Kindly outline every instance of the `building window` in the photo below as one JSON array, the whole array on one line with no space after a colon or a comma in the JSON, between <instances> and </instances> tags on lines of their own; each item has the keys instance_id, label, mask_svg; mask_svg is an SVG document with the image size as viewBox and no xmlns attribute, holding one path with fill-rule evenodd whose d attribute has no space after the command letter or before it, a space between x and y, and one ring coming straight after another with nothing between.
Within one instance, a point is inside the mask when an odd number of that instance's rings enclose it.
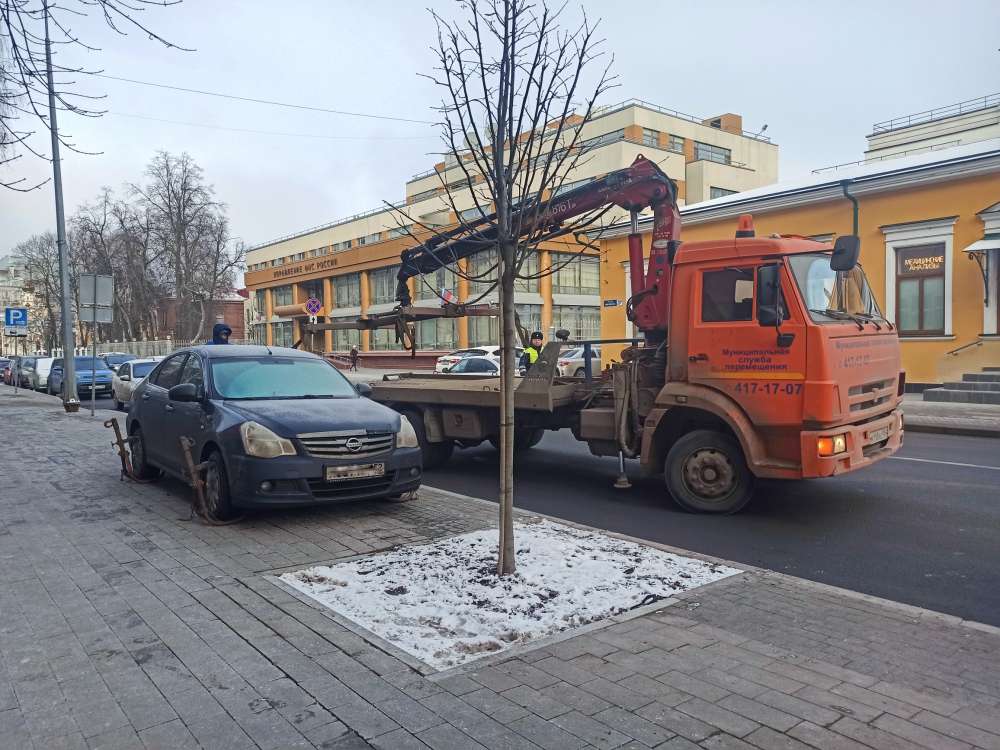
<instances>
[{"instance_id":1,"label":"building window","mask_svg":"<svg viewBox=\"0 0 1000 750\"><path fill-rule=\"evenodd\" d=\"M945 244L939 243L926 245L910 247L896 250L896 324L900 335L945 335Z\"/></svg>"},{"instance_id":2,"label":"building window","mask_svg":"<svg viewBox=\"0 0 1000 750\"><path fill-rule=\"evenodd\" d=\"M394 227L388 231L388 238L391 239L406 236L412 231L412 225L408 225L401 227Z\"/></svg>"},{"instance_id":3,"label":"building window","mask_svg":"<svg viewBox=\"0 0 1000 750\"><path fill-rule=\"evenodd\" d=\"M457 345L457 331L458 319L436 319L419 321L416 325L416 346L422 350L453 350Z\"/></svg>"},{"instance_id":4,"label":"building window","mask_svg":"<svg viewBox=\"0 0 1000 750\"><path fill-rule=\"evenodd\" d=\"M457 275L452 267L446 266L435 271L415 277L416 290L415 299L428 299L439 300L444 289L450 292L457 298L458 293L457 284Z\"/></svg>"},{"instance_id":5,"label":"building window","mask_svg":"<svg viewBox=\"0 0 1000 750\"><path fill-rule=\"evenodd\" d=\"M369 271L370 304L384 304L394 302L397 283L397 275L400 269L399 264Z\"/></svg>"},{"instance_id":6,"label":"building window","mask_svg":"<svg viewBox=\"0 0 1000 750\"><path fill-rule=\"evenodd\" d=\"M600 259L594 256L572 255L552 253L552 266L558 269L553 275L553 293L595 295L600 293Z\"/></svg>"},{"instance_id":7,"label":"building window","mask_svg":"<svg viewBox=\"0 0 1000 750\"><path fill-rule=\"evenodd\" d=\"M379 242L381 239L381 232L375 232L364 236L358 239L358 245L361 246L367 245Z\"/></svg>"},{"instance_id":8,"label":"building window","mask_svg":"<svg viewBox=\"0 0 1000 750\"><path fill-rule=\"evenodd\" d=\"M316 248L310 251L310 255L313 257L321 257L327 255L329 251L329 247L319 247L321 248Z\"/></svg>"},{"instance_id":9,"label":"building window","mask_svg":"<svg viewBox=\"0 0 1000 750\"><path fill-rule=\"evenodd\" d=\"M395 328L377 328L370 331L370 349L373 351L383 351L402 350L401 344L396 341L396 333Z\"/></svg>"},{"instance_id":10,"label":"building window","mask_svg":"<svg viewBox=\"0 0 1000 750\"><path fill-rule=\"evenodd\" d=\"M625 130L624 128L609 132L587 140L579 144L583 151L587 151L598 148L604 145L617 142L625 138Z\"/></svg>"},{"instance_id":11,"label":"building window","mask_svg":"<svg viewBox=\"0 0 1000 750\"><path fill-rule=\"evenodd\" d=\"M668 150L678 153L683 153L684 149L685 139L681 137L670 133L669 137Z\"/></svg>"},{"instance_id":12,"label":"building window","mask_svg":"<svg viewBox=\"0 0 1000 750\"><path fill-rule=\"evenodd\" d=\"M434 197L438 192L437 188L433 188L417 193L410 197L410 202L414 203L418 202Z\"/></svg>"},{"instance_id":13,"label":"building window","mask_svg":"<svg viewBox=\"0 0 1000 750\"><path fill-rule=\"evenodd\" d=\"M539 278L539 259L537 251L530 251L524 259L515 282L515 292L538 293L540 285Z\"/></svg>"},{"instance_id":14,"label":"building window","mask_svg":"<svg viewBox=\"0 0 1000 750\"><path fill-rule=\"evenodd\" d=\"M570 182L565 182L552 191L552 198L575 189L592 181L593 181L593 178L587 178Z\"/></svg>"},{"instance_id":15,"label":"building window","mask_svg":"<svg viewBox=\"0 0 1000 750\"><path fill-rule=\"evenodd\" d=\"M695 142L694 157L695 160L706 160L724 164L731 164L731 150L721 147L709 144L699 142Z\"/></svg>"},{"instance_id":16,"label":"building window","mask_svg":"<svg viewBox=\"0 0 1000 750\"><path fill-rule=\"evenodd\" d=\"M304 301L314 297L320 301L325 306L325 302L323 294L323 285L322 281L318 279L304 282L300 286L300 299Z\"/></svg>"},{"instance_id":17,"label":"building window","mask_svg":"<svg viewBox=\"0 0 1000 750\"><path fill-rule=\"evenodd\" d=\"M500 317L474 316L468 318L469 332L469 342L470 346L498 345L500 340L499 329ZM514 305L521 326L529 332L541 330L541 305Z\"/></svg>"},{"instance_id":18,"label":"building window","mask_svg":"<svg viewBox=\"0 0 1000 750\"><path fill-rule=\"evenodd\" d=\"M489 205L481 205L481 208L477 206L461 211L459 215L462 221L472 221L483 218L491 213Z\"/></svg>"},{"instance_id":19,"label":"building window","mask_svg":"<svg viewBox=\"0 0 1000 750\"><path fill-rule=\"evenodd\" d=\"M259 289L254 291L253 296L251 315L256 319L263 319L266 314L266 303L265 290Z\"/></svg>"},{"instance_id":20,"label":"building window","mask_svg":"<svg viewBox=\"0 0 1000 750\"><path fill-rule=\"evenodd\" d=\"M554 305L553 310L553 326L555 330L564 329L569 330L573 340L580 340L597 339L600 335L600 308L594 307Z\"/></svg>"},{"instance_id":21,"label":"building window","mask_svg":"<svg viewBox=\"0 0 1000 750\"><path fill-rule=\"evenodd\" d=\"M658 148L659 146L659 132L648 128L642 128L642 142L643 146Z\"/></svg>"},{"instance_id":22,"label":"building window","mask_svg":"<svg viewBox=\"0 0 1000 750\"><path fill-rule=\"evenodd\" d=\"M737 191L719 187L711 186L710 189L710 199L714 199L719 198L730 195L735 194Z\"/></svg>"},{"instance_id":23,"label":"building window","mask_svg":"<svg viewBox=\"0 0 1000 750\"><path fill-rule=\"evenodd\" d=\"M283 286L272 288L272 305L276 307L284 305L289 305L293 304L293 293L291 285L287 285Z\"/></svg>"},{"instance_id":24,"label":"building window","mask_svg":"<svg viewBox=\"0 0 1000 750\"><path fill-rule=\"evenodd\" d=\"M357 329L333 330L333 347L336 352L348 352L352 346L357 346L360 350L360 330ZM334 321L354 321L355 317L343 317L331 319Z\"/></svg>"},{"instance_id":25,"label":"building window","mask_svg":"<svg viewBox=\"0 0 1000 750\"><path fill-rule=\"evenodd\" d=\"M753 301L754 277L753 270L749 268L728 268L716 271L705 271L702 276L702 312L701 317L703 322L750 321L753 317Z\"/></svg>"},{"instance_id":26,"label":"building window","mask_svg":"<svg viewBox=\"0 0 1000 750\"><path fill-rule=\"evenodd\" d=\"M304 260L306 256L306 252L299 252L294 255L294 259L295 261L299 261Z\"/></svg>"},{"instance_id":27,"label":"building window","mask_svg":"<svg viewBox=\"0 0 1000 750\"><path fill-rule=\"evenodd\" d=\"M361 303L360 274L356 273L352 273L339 276L333 278L334 296L335 306L340 308L351 307L359 307Z\"/></svg>"},{"instance_id":28,"label":"building window","mask_svg":"<svg viewBox=\"0 0 1000 750\"><path fill-rule=\"evenodd\" d=\"M257 324L251 324L248 328L250 340L251 342L259 344L266 344L266 324Z\"/></svg>"},{"instance_id":29,"label":"building window","mask_svg":"<svg viewBox=\"0 0 1000 750\"><path fill-rule=\"evenodd\" d=\"M334 243L332 246L334 252L338 252L349 249L352 245L352 241L350 239Z\"/></svg>"},{"instance_id":30,"label":"building window","mask_svg":"<svg viewBox=\"0 0 1000 750\"><path fill-rule=\"evenodd\" d=\"M470 278L470 293L474 295L484 294L494 287L498 278L498 256L496 250L487 250L475 254L469 257L467 269L467 273Z\"/></svg>"},{"instance_id":31,"label":"building window","mask_svg":"<svg viewBox=\"0 0 1000 750\"><path fill-rule=\"evenodd\" d=\"M292 322L278 322L272 324L272 337L273 346L287 347L291 347L294 343L292 339Z\"/></svg>"}]
</instances>

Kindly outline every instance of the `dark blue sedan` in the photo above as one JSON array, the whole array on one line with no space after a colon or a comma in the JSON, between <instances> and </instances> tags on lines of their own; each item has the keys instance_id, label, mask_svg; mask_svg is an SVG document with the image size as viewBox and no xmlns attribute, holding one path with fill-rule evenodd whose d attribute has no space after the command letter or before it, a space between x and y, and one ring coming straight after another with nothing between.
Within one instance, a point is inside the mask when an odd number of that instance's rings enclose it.
<instances>
[{"instance_id":1,"label":"dark blue sedan","mask_svg":"<svg viewBox=\"0 0 1000 750\"><path fill-rule=\"evenodd\" d=\"M77 356L74 360L75 373L78 396L82 399L90 395L92 382L97 393L102 395L111 393L112 383L114 373L103 357ZM64 362L63 358L57 358L52 363L47 383L48 393L52 395L62 395L64 386Z\"/></svg>"},{"instance_id":2,"label":"dark blue sedan","mask_svg":"<svg viewBox=\"0 0 1000 750\"><path fill-rule=\"evenodd\" d=\"M134 472L146 479L162 471L182 478L185 465L180 439L185 436L193 439L192 459L205 464L206 499L211 513L218 518L232 516L237 508L287 506L401 496L421 485L421 454L415 432L404 416L361 395L368 386L355 386L329 362L315 355L287 348L255 346L207 345L181 350L164 359L135 390L127 420Z\"/></svg>"}]
</instances>

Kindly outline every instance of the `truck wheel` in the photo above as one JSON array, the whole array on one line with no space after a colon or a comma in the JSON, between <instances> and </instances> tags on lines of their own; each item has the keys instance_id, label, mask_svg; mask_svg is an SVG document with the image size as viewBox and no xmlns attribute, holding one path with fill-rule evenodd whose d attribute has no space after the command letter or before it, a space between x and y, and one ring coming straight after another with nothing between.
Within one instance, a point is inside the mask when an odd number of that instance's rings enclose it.
<instances>
[{"instance_id":1,"label":"truck wheel","mask_svg":"<svg viewBox=\"0 0 1000 750\"><path fill-rule=\"evenodd\" d=\"M424 419L419 411L407 411L403 412L411 424L416 434L421 451L424 470L438 468L448 461L454 450L454 442L450 440L442 442L430 442L427 437Z\"/></svg>"},{"instance_id":2,"label":"truck wheel","mask_svg":"<svg viewBox=\"0 0 1000 750\"><path fill-rule=\"evenodd\" d=\"M518 453L531 448L538 444L544 436L544 429L540 428L516 429L514 437L514 452ZM494 448L499 451L499 436L490 436L489 441Z\"/></svg>"},{"instance_id":3,"label":"truck wheel","mask_svg":"<svg viewBox=\"0 0 1000 750\"><path fill-rule=\"evenodd\" d=\"M754 478L747 466L741 447L732 436L710 430L696 430L676 440L665 459L664 475L668 491L676 502L687 511L704 513L731 514L740 511L752 497Z\"/></svg>"}]
</instances>

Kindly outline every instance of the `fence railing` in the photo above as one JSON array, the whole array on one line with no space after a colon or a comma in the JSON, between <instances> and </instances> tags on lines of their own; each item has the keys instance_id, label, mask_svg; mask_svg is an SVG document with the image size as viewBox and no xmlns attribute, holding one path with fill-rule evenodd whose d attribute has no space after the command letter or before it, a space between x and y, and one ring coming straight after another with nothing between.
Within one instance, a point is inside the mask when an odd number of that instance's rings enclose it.
<instances>
[{"instance_id":1,"label":"fence railing","mask_svg":"<svg viewBox=\"0 0 1000 750\"><path fill-rule=\"evenodd\" d=\"M980 97L912 114L890 119L873 125L873 134L885 132L914 125L926 123L962 114L978 111L1000 105L1000 93L994 93Z\"/></svg>"}]
</instances>

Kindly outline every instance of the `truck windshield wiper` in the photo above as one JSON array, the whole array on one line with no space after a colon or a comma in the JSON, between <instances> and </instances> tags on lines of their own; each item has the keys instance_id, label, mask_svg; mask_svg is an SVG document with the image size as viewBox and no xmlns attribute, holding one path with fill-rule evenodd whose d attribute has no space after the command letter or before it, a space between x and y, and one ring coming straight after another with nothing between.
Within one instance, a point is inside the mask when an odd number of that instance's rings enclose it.
<instances>
[{"instance_id":1,"label":"truck windshield wiper","mask_svg":"<svg viewBox=\"0 0 1000 750\"><path fill-rule=\"evenodd\" d=\"M821 314L837 320L849 320L855 323L861 331L864 329L864 323L862 318L844 311L830 308L825 309L809 308L810 312Z\"/></svg>"}]
</instances>

